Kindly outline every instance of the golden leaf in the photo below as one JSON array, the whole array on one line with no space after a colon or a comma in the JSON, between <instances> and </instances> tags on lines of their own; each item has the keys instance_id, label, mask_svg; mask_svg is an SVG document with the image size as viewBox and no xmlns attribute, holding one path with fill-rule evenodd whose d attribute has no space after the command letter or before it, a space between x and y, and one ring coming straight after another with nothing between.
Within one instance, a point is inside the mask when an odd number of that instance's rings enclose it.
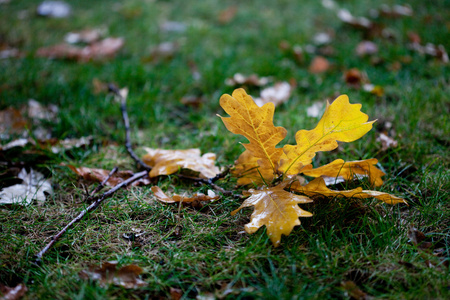
<instances>
[{"instance_id":1,"label":"golden leaf","mask_svg":"<svg viewBox=\"0 0 450 300\"><path fill-rule=\"evenodd\" d=\"M381 177L386 174L374 166L378 163L378 160L374 158L371 159L356 161L345 162L341 159L338 159L328 164L318 168L310 170L303 171L302 173L307 176L316 177L342 178L345 180L350 180L358 176L367 176L373 186L380 187L383 183Z\"/></svg>"},{"instance_id":2,"label":"golden leaf","mask_svg":"<svg viewBox=\"0 0 450 300\"><path fill-rule=\"evenodd\" d=\"M207 153L200 157L201 153L199 149L173 150L169 150L146 148L147 154L143 156L143 161L153 169L150 172L150 177L155 177L161 175L169 175L175 173L181 169L188 169L199 173L199 178L212 178L219 174L220 170L215 164L216 155L213 153Z\"/></svg>"},{"instance_id":3,"label":"golden leaf","mask_svg":"<svg viewBox=\"0 0 450 300\"><path fill-rule=\"evenodd\" d=\"M350 104L347 95L341 95L331 104L327 103L327 107L321 119L315 129L309 131L305 130L298 131L295 136L297 145L285 145L283 148L284 153L281 159L281 167L278 169L288 175L298 174L303 166L310 164L317 151L331 151L338 147L337 141L348 142L354 141L360 138L370 130L374 121L368 122L368 116L360 111L362 104Z\"/></svg>"},{"instance_id":4,"label":"golden leaf","mask_svg":"<svg viewBox=\"0 0 450 300\"><path fill-rule=\"evenodd\" d=\"M270 169L272 173L276 173L279 159L283 152L282 148L274 148L278 143L285 138L287 132L285 128L281 127L275 127L273 123L274 103L268 103L260 107L256 105L251 96L247 95L244 89L236 89L231 96L227 94L223 95L220 99L220 105L231 117L221 117L227 129L233 133L242 135L247 138L250 143L244 145L247 150L254 156L259 158L258 163L262 169Z\"/></svg>"},{"instance_id":5,"label":"golden leaf","mask_svg":"<svg viewBox=\"0 0 450 300\"><path fill-rule=\"evenodd\" d=\"M246 232L251 234L257 231L261 226L265 225L267 229L267 233L275 247L280 244L281 234L289 235L294 227L300 224L299 217L310 217L312 214L301 209L297 203L308 203L313 201L305 196L295 195L284 190L285 184L281 184L274 187L257 190L250 189L248 192L252 195L244 201L240 207L231 213L233 215L243 208L251 206L255 207L254 211L251 216L251 222L245 225Z\"/></svg>"},{"instance_id":6,"label":"golden leaf","mask_svg":"<svg viewBox=\"0 0 450 300\"><path fill-rule=\"evenodd\" d=\"M407 203L404 199L383 192L367 190L364 190L360 187L356 188L352 190L348 190L340 191L332 190L327 187L323 178L319 177L308 183L307 185L303 186L297 181L293 182L291 186L289 187L291 191L293 191L304 194L311 197L316 196L336 197L357 198L361 199L370 198L375 198L389 204Z\"/></svg>"},{"instance_id":7,"label":"golden leaf","mask_svg":"<svg viewBox=\"0 0 450 300\"><path fill-rule=\"evenodd\" d=\"M267 183L271 182L274 178L273 170L269 169L265 169L260 167L258 163L259 158L254 156L246 149L239 157L235 164L235 169L230 172L238 178L237 183L238 185L242 185L253 184L258 186L264 184L264 180Z\"/></svg>"},{"instance_id":8,"label":"golden leaf","mask_svg":"<svg viewBox=\"0 0 450 300\"><path fill-rule=\"evenodd\" d=\"M165 203L178 203L176 202L191 203L197 201L212 201L217 199L221 196L216 195L213 191L209 190L208 191L208 195L207 195L200 193L196 193L191 197L186 197L179 195L175 194L171 197L166 194L157 186L152 186L151 189L158 201Z\"/></svg>"}]
</instances>

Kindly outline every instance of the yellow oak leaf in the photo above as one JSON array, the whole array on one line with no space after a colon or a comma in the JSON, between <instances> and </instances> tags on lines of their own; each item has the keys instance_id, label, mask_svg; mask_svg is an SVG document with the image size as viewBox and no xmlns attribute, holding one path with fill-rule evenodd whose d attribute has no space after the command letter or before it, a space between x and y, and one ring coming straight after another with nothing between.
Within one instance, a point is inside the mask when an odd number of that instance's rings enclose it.
<instances>
[{"instance_id":1,"label":"yellow oak leaf","mask_svg":"<svg viewBox=\"0 0 450 300\"><path fill-rule=\"evenodd\" d=\"M275 127L273 123L273 116L275 107L273 103L267 103L261 107L257 106L251 96L247 95L244 89L236 89L231 96L225 93L220 99L220 105L231 117L221 117L227 129L233 133L242 135L247 138L250 143L243 145L254 156L258 158L258 163L262 169L270 169L274 175L277 171L279 159L283 152L282 148L275 147L280 141L284 139L287 133L286 129L282 127Z\"/></svg>"},{"instance_id":2,"label":"yellow oak leaf","mask_svg":"<svg viewBox=\"0 0 450 300\"><path fill-rule=\"evenodd\" d=\"M346 190L342 191L332 190L327 187L323 178L319 177L313 180L307 184L303 186L297 181L293 182L289 187L291 191L301 193L311 197L317 196L334 197L358 198L360 199L371 198L375 198L384 202L388 204L392 204L407 203L404 199L398 197L387 193L376 191L364 190L360 187L350 190Z\"/></svg>"},{"instance_id":3,"label":"yellow oak leaf","mask_svg":"<svg viewBox=\"0 0 450 300\"><path fill-rule=\"evenodd\" d=\"M267 183L271 182L274 178L273 170L265 168L261 168L258 163L259 158L254 156L246 149L239 157L235 164L235 168L231 172L234 176L238 178L237 185L242 185L253 184L259 186L264 184L264 180Z\"/></svg>"},{"instance_id":4,"label":"yellow oak leaf","mask_svg":"<svg viewBox=\"0 0 450 300\"><path fill-rule=\"evenodd\" d=\"M172 150L145 148L147 154L143 156L143 161L153 169L149 172L150 177L155 177L161 175L169 175L175 173L181 169L188 169L198 173L200 178L212 178L220 173L220 169L215 165L216 154L212 153L207 153L200 157L200 149Z\"/></svg>"},{"instance_id":5,"label":"yellow oak leaf","mask_svg":"<svg viewBox=\"0 0 450 300\"><path fill-rule=\"evenodd\" d=\"M313 201L307 197L296 195L284 190L285 184L281 184L274 187L257 190L250 189L248 192L252 195L244 201L240 207L231 213L233 215L245 207L254 206L255 208L252 214L250 223L245 225L245 229L247 233L254 233L261 227L265 225L267 229L267 233L275 248L280 244L281 234L289 235L294 227L300 224L299 217L311 217L312 214L302 209L297 205L300 203L308 203Z\"/></svg>"},{"instance_id":6,"label":"yellow oak leaf","mask_svg":"<svg viewBox=\"0 0 450 300\"><path fill-rule=\"evenodd\" d=\"M356 161L345 162L341 159L337 159L330 163L321 167L310 170L302 171L303 174L308 176L315 177L319 177L335 179L339 179L350 180L356 177L360 176L369 177L369 180L372 185L378 187L382 185L384 181L380 178L386 174L374 166L378 163L378 160L374 158L371 159Z\"/></svg>"},{"instance_id":7,"label":"yellow oak leaf","mask_svg":"<svg viewBox=\"0 0 450 300\"><path fill-rule=\"evenodd\" d=\"M299 173L304 165L310 164L317 151L331 151L338 147L337 141L346 142L351 142L358 139L371 130L373 121L368 122L368 116L360 111L362 104L350 104L347 95L341 95L331 104L328 103L324 114L315 129L311 130L301 130L297 132L295 138L298 145L285 145L283 148L284 153L281 158L281 165L278 169L287 175L291 175Z\"/></svg>"}]
</instances>

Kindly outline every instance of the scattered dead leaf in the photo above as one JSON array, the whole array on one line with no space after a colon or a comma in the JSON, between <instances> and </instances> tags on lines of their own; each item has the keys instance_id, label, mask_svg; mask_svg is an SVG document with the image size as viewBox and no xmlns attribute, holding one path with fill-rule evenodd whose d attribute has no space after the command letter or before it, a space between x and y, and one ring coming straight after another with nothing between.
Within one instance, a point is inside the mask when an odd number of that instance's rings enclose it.
<instances>
[{"instance_id":1,"label":"scattered dead leaf","mask_svg":"<svg viewBox=\"0 0 450 300\"><path fill-rule=\"evenodd\" d=\"M427 239L426 238L425 234L414 227L410 227L409 231L408 232L408 237L413 244L414 245L418 247L419 249L424 250L428 249L432 247L432 243L430 242L424 241Z\"/></svg>"},{"instance_id":2,"label":"scattered dead leaf","mask_svg":"<svg viewBox=\"0 0 450 300\"><path fill-rule=\"evenodd\" d=\"M340 9L337 14L338 18L343 22L355 28L362 29L370 29L372 26L372 22L368 19L364 17L354 17L348 10L344 9Z\"/></svg>"},{"instance_id":3,"label":"scattered dead leaf","mask_svg":"<svg viewBox=\"0 0 450 300\"><path fill-rule=\"evenodd\" d=\"M24 284L20 284L13 288L0 284L0 300L17 300L23 297L28 290L26 286Z\"/></svg>"},{"instance_id":4,"label":"scattered dead leaf","mask_svg":"<svg viewBox=\"0 0 450 300\"><path fill-rule=\"evenodd\" d=\"M378 97L382 97L384 94L384 88L381 86L368 83L367 83L362 86L362 88L363 90L377 96Z\"/></svg>"},{"instance_id":5,"label":"scattered dead leaf","mask_svg":"<svg viewBox=\"0 0 450 300\"><path fill-rule=\"evenodd\" d=\"M341 285L347 293L350 298L357 300L365 300L369 299L369 296L358 287L355 282L351 281L344 281L346 282L342 282Z\"/></svg>"},{"instance_id":6,"label":"scattered dead leaf","mask_svg":"<svg viewBox=\"0 0 450 300\"><path fill-rule=\"evenodd\" d=\"M104 35L106 30L96 28L98 29L87 29L77 32L70 32L65 35L64 39L67 43L72 44L82 43L87 44L91 44L100 40Z\"/></svg>"},{"instance_id":7,"label":"scattered dead leaf","mask_svg":"<svg viewBox=\"0 0 450 300\"><path fill-rule=\"evenodd\" d=\"M177 42L164 42L154 47L150 52L149 56L143 58L144 63L145 62L149 62L158 63L162 61L168 61L174 58L175 55L179 48L179 43Z\"/></svg>"},{"instance_id":8,"label":"scattered dead leaf","mask_svg":"<svg viewBox=\"0 0 450 300\"><path fill-rule=\"evenodd\" d=\"M117 270L117 262L113 261L102 263L100 268L92 266L87 270L83 270L79 272L79 277L84 280L89 280L98 281L101 286L106 286L112 284L123 287L129 289L134 289L142 287L147 285L147 283L141 280L139 276L143 271L139 266L135 265L128 265L124 266Z\"/></svg>"},{"instance_id":9,"label":"scattered dead leaf","mask_svg":"<svg viewBox=\"0 0 450 300\"><path fill-rule=\"evenodd\" d=\"M211 201L211 202L220 198L220 196L215 194L212 190L208 190L208 195L201 193L196 193L191 197L187 197L176 194L172 195L171 197L166 194L157 186L153 186L151 189L155 196L158 201L168 204L173 203L178 203L187 204L195 208L199 208L203 207L202 202L207 201Z\"/></svg>"},{"instance_id":10,"label":"scattered dead leaf","mask_svg":"<svg viewBox=\"0 0 450 300\"><path fill-rule=\"evenodd\" d=\"M413 9L408 5L394 5L391 7L385 4L384 4L380 7L379 12L379 14L384 17L395 18L405 17L409 17L413 15Z\"/></svg>"},{"instance_id":11,"label":"scattered dead leaf","mask_svg":"<svg viewBox=\"0 0 450 300\"><path fill-rule=\"evenodd\" d=\"M160 30L164 32L171 32L180 33L185 32L187 28L186 24L181 22L173 21L166 20L159 25Z\"/></svg>"},{"instance_id":12,"label":"scattered dead leaf","mask_svg":"<svg viewBox=\"0 0 450 300\"><path fill-rule=\"evenodd\" d=\"M183 105L192 107L197 108L199 108L206 100L204 96L202 95L185 95L180 101Z\"/></svg>"},{"instance_id":13,"label":"scattered dead leaf","mask_svg":"<svg viewBox=\"0 0 450 300\"><path fill-rule=\"evenodd\" d=\"M97 95L101 93L107 93L109 89L108 88L108 83L102 81L97 78L94 78L92 81L92 86L93 94Z\"/></svg>"},{"instance_id":14,"label":"scattered dead leaf","mask_svg":"<svg viewBox=\"0 0 450 300\"><path fill-rule=\"evenodd\" d=\"M113 58L117 53L124 45L124 38L115 38L109 37L97 42L91 44L84 47L80 47L71 45L64 43L38 49L37 54L38 57L43 57L57 59L63 59L74 60L80 62L96 61L100 60L109 59Z\"/></svg>"},{"instance_id":15,"label":"scattered dead leaf","mask_svg":"<svg viewBox=\"0 0 450 300\"><path fill-rule=\"evenodd\" d=\"M431 43L428 43L424 46L421 45L417 43L409 44L409 48L423 55L428 55L436 58L444 63L448 63L449 61L449 57L447 52L444 46L442 45L435 45Z\"/></svg>"},{"instance_id":16,"label":"scattered dead leaf","mask_svg":"<svg viewBox=\"0 0 450 300\"><path fill-rule=\"evenodd\" d=\"M378 47L374 42L370 41L361 41L357 46L355 51L358 56L363 56L376 54L378 51Z\"/></svg>"},{"instance_id":17,"label":"scattered dead leaf","mask_svg":"<svg viewBox=\"0 0 450 300\"><path fill-rule=\"evenodd\" d=\"M62 1L42 1L37 8L37 14L41 16L55 18L65 18L69 16L71 14L72 10L70 5Z\"/></svg>"},{"instance_id":18,"label":"scattered dead leaf","mask_svg":"<svg viewBox=\"0 0 450 300\"><path fill-rule=\"evenodd\" d=\"M0 192L0 204L12 204L27 205L31 204L33 200L37 200L42 204L46 199L46 194L52 194L53 190L50 181L45 179L44 175L32 169L28 173L25 168L20 171L17 177L23 181L21 184L14 185L4 188Z\"/></svg>"},{"instance_id":19,"label":"scattered dead leaf","mask_svg":"<svg viewBox=\"0 0 450 300\"><path fill-rule=\"evenodd\" d=\"M230 6L224 10L220 11L218 17L218 22L223 25L230 23L235 17L238 11L238 7L236 6Z\"/></svg>"},{"instance_id":20,"label":"scattered dead leaf","mask_svg":"<svg viewBox=\"0 0 450 300\"><path fill-rule=\"evenodd\" d=\"M314 102L311 106L307 108L307 116L317 118L321 116L323 114L324 110L324 104L325 103L317 101L319 102Z\"/></svg>"},{"instance_id":21,"label":"scattered dead leaf","mask_svg":"<svg viewBox=\"0 0 450 300\"><path fill-rule=\"evenodd\" d=\"M27 126L27 121L20 111L11 107L4 110L0 111L0 136L2 140L7 138L11 135L15 135L23 133Z\"/></svg>"},{"instance_id":22,"label":"scattered dead leaf","mask_svg":"<svg viewBox=\"0 0 450 300\"><path fill-rule=\"evenodd\" d=\"M150 177L154 177L162 175L169 175L177 172L182 169L187 169L196 172L200 178L212 178L219 174L220 170L215 164L216 155L213 153L207 153L200 157L200 149L172 150L145 148L147 154L143 157L143 161L153 169L150 172Z\"/></svg>"},{"instance_id":23,"label":"scattered dead leaf","mask_svg":"<svg viewBox=\"0 0 450 300\"><path fill-rule=\"evenodd\" d=\"M72 165L67 165L73 172L82 177L84 180L94 182L103 182L107 177L111 170L100 169L96 168L78 167L78 168ZM133 176L134 173L130 170L124 171L119 171L114 174L106 183L107 186L113 187L122 182ZM150 184L150 181L147 179L141 179L132 183L133 186L146 185Z\"/></svg>"},{"instance_id":24,"label":"scattered dead leaf","mask_svg":"<svg viewBox=\"0 0 450 300\"><path fill-rule=\"evenodd\" d=\"M274 86L268 87L262 90L260 94L260 98L255 98L254 100L256 104L260 107L269 102L273 102L275 106L277 106L285 102L290 98L292 89L291 85L287 82L277 82Z\"/></svg>"},{"instance_id":25,"label":"scattered dead leaf","mask_svg":"<svg viewBox=\"0 0 450 300\"><path fill-rule=\"evenodd\" d=\"M362 72L358 69L357 68L353 68L346 71L345 71L344 75L344 79L347 84L348 85L355 88L360 88L362 84L366 83L370 83L366 73Z\"/></svg>"},{"instance_id":26,"label":"scattered dead leaf","mask_svg":"<svg viewBox=\"0 0 450 300\"><path fill-rule=\"evenodd\" d=\"M229 85L230 86L239 86L243 85L250 86L262 86L266 85L271 81L271 77L259 77L258 75L254 74L247 76L245 76L240 73L236 73L232 78L227 78L225 82L225 84Z\"/></svg>"},{"instance_id":27,"label":"scattered dead leaf","mask_svg":"<svg viewBox=\"0 0 450 300\"><path fill-rule=\"evenodd\" d=\"M333 33L331 32L319 32L321 33L317 33L313 38L313 40L314 44L319 46L324 45L331 43L331 42L333 38Z\"/></svg>"},{"instance_id":28,"label":"scattered dead leaf","mask_svg":"<svg viewBox=\"0 0 450 300\"><path fill-rule=\"evenodd\" d=\"M316 56L312 61L309 67L309 72L315 74L323 73L329 70L330 66L330 65L329 61L325 58L321 56Z\"/></svg>"},{"instance_id":29,"label":"scattered dead leaf","mask_svg":"<svg viewBox=\"0 0 450 300\"><path fill-rule=\"evenodd\" d=\"M394 139L390 137L384 133L380 133L376 140L376 141L381 143L382 147L381 151L385 151L390 148L395 148L398 146L398 142Z\"/></svg>"}]
</instances>

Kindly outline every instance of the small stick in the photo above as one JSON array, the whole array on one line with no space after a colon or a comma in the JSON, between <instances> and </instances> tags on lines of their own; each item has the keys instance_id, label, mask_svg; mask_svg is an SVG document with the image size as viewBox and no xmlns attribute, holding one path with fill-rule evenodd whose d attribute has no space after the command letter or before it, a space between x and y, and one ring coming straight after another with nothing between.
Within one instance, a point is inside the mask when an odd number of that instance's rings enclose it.
<instances>
[{"instance_id":1,"label":"small stick","mask_svg":"<svg viewBox=\"0 0 450 300\"><path fill-rule=\"evenodd\" d=\"M148 175L148 171L146 170L135 174L131 177L124 181L120 183L106 192L99 198L88 207L85 209L78 215L69 223L58 233L52 237L50 242L36 255L35 263L38 264L42 261L42 257L61 236L71 227L76 223L83 219L86 214L96 209L105 199L113 194L118 190L123 187L128 185Z\"/></svg>"},{"instance_id":2,"label":"small stick","mask_svg":"<svg viewBox=\"0 0 450 300\"><path fill-rule=\"evenodd\" d=\"M130 131L130 124L128 115L126 107L126 98L122 96L118 88L113 84L108 84L108 90L115 94L114 95L120 99L121 106L120 106L124 123L125 128L126 136L125 146L129 154L134 161L144 169L148 171L150 171L152 168L140 159L135 153L132 148L131 142Z\"/></svg>"},{"instance_id":3,"label":"small stick","mask_svg":"<svg viewBox=\"0 0 450 300\"><path fill-rule=\"evenodd\" d=\"M87 202L92 199L94 195L104 188L107 182L112 176L113 175L118 171L118 167L114 167L105 179L90 193L89 192L87 199L86 197L85 202Z\"/></svg>"}]
</instances>

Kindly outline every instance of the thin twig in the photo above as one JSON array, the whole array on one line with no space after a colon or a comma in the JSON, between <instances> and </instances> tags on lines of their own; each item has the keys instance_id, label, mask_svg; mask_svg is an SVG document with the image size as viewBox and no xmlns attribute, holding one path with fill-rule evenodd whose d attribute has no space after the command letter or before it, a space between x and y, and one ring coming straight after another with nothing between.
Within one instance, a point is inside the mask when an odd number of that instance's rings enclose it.
<instances>
[{"instance_id":1,"label":"thin twig","mask_svg":"<svg viewBox=\"0 0 450 300\"><path fill-rule=\"evenodd\" d=\"M134 161L144 169L148 171L150 171L152 168L140 159L132 149L130 131L130 124L128 115L126 107L126 98L121 94L119 89L113 84L109 84L108 87L109 91L113 93L120 101L120 106L124 123L125 128L126 136L125 146L129 154Z\"/></svg>"},{"instance_id":2,"label":"thin twig","mask_svg":"<svg viewBox=\"0 0 450 300\"><path fill-rule=\"evenodd\" d=\"M35 263L39 264L42 260L43 255L47 252L66 231L76 223L83 219L86 214L94 210L107 198L123 187L127 186L132 183L148 175L148 171L145 170L135 174L131 177L115 186L106 192L88 207L85 209L78 215L69 223L58 233L52 237L50 242L36 255Z\"/></svg>"},{"instance_id":3,"label":"thin twig","mask_svg":"<svg viewBox=\"0 0 450 300\"><path fill-rule=\"evenodd\" d=\"M109 179L118 171L118 167L114 167L108 175L93 191L88 194L88 196L85 200L85 202L87 202L91 200L95 194L96 194L105 187L106 184Z\"/></svg>"}]
</instances>

